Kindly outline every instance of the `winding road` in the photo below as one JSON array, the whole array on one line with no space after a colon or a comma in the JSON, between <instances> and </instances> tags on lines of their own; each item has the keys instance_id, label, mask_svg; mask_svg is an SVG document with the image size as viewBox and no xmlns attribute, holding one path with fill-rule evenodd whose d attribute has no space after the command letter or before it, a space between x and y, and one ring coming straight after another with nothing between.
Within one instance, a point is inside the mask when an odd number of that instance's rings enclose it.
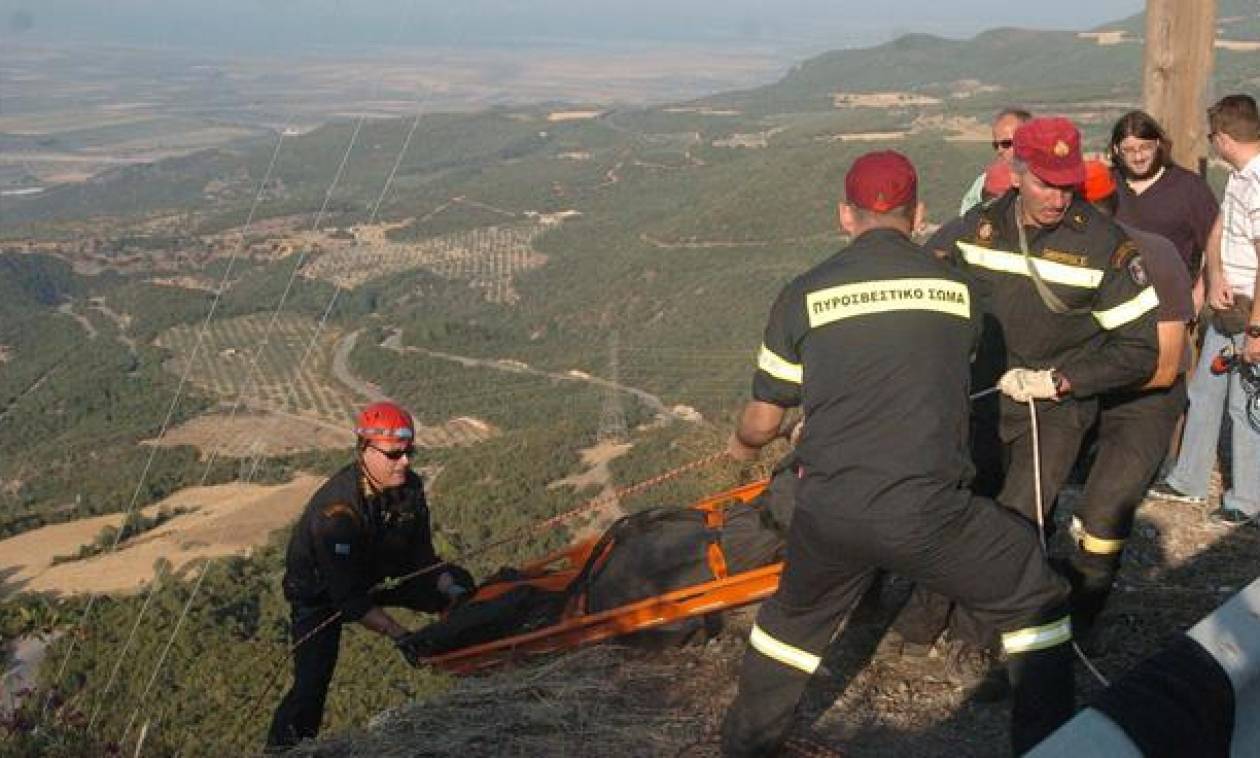
<instances>
[{"instance_id":1,"label":"winding road","mask_svg":"<svg viewBox=\"0 0 1260 758\"><path fill-rule=\"evenodd\" d=\"M477 358L417 347L402 345L401 330L394 330L392 334L380 343L380 347L398 352L409 352L449 361L468 367L485 368L510 373L531 375L572 382L581 382L629 394L635 397L660 418L671 420L690 420L668 407L659 397L644 390L580 372L552 372L531 367L519 361Z\"/></svg>"}]
</instances>

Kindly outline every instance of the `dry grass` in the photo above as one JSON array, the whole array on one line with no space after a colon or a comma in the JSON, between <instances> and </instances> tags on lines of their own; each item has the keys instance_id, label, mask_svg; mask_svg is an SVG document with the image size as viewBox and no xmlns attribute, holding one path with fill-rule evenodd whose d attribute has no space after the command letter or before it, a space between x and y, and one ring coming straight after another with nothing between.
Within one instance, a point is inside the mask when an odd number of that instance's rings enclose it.
<instances>
[{"instance_id":1,"label":"dry grass","mask_svg":"<svg viewBox=\"0 0 1260 758\"><path fill-rule=\"evenodd\" d=\"M153 578L155 561L165 558L177 569L195 560L225 555L242 554L265 542L271 533L292 523L316 489L324 483L324 478L302 473L287 484L268 486L240 483L186 488L159 503L140 510L143 515L153 517L162 507L187 510L154 529L129 539L105 555L53 565L55 556L75 554L80 546L93 542L104 527L117 527L123 521L120 513L46 526L0 541L0 575L5 576L0 594L15 592L51 592L68 595L101 592L133 593L142 589Z\"/></svg>"},{"instance_id":2,"label":"dry grass","mask_svg":"<svg viewBox=\"0 0 1260 758\"><path fill-rule=\"evenodd\" d=\"M717 757L717 726L733 695L753 609L726 613L727 631L704 646L645 653L605 644L536 666L504 669L483 677L460 680L443 696L387 712L361 733L345 734L298 751L303 756L565 756L572 755ZM978 703L947 681L941 659L902 659L874 655L877 645L910 585L898 578L882 588L882 603L869 605L846 624L824 659L831 676L815 678L806 693L797 728L849 755L883 758L932 758L943 755L995 758L1008 755L1008 702ZM1092 660L1113 680L1203 617L1260 573L1260 528L1222 528L1205 519L1210 507L1148 501L1144 506ZM1078 704L1084 705L1101 687L1077 664ZM1064 522L1077 493L1068 493L1060 519ZM1066 540L1065 526L1056 539Z\"/></svg>"},{"instance_id":3,"label":"dry grass","mask_svg":"<svg viewBox=\"0 0 1260 758\"><path fill-rule=\"evenodd\" d=\"M648 659L609 644L582 650L532 667L501 670L487 676L461 679L439 698L398 708L381 715L365 732L348 734L297 749L295 755L396 757L405 756L564 756L571 755L654 756L674 754L704 736L695 718L676 701L680 670L669 658Z\"/></svg>"}]
</instances>

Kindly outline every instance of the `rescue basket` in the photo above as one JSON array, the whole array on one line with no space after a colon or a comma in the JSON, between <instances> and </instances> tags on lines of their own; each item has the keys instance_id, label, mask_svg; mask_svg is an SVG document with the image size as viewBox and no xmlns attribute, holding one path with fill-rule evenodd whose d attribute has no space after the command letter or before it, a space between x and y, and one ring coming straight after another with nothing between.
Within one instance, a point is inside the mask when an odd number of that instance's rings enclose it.
<instances>
[{"instance_id":1,"label":"rescue basket","mask_svg":"<svg viewBox=\"0 0 1260 758\"><path fill-rule=\"evenodd\" d=\"M558 651L623 635L660 629L761 600L776 590L792 503L794 475L788 470L771 481L763 481L719 493L684 508L655 508L623 517L598 536L582 540L518 569L503 569L480 585L470 600L446 614L444 618L413 633L408 641L420 648L427 663L452 672L468 672L516 658Z\"/></svg>"}]
</instances>

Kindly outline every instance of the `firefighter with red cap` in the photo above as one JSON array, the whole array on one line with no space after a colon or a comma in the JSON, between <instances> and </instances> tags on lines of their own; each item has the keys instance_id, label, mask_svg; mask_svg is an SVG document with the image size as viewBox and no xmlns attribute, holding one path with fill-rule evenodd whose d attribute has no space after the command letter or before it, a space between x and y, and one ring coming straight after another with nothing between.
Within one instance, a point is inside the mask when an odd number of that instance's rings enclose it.
<instances>
[{"instance_id":1,"label":"firefighter with red cap","mask_svg":"<svg viewBox=\"0 0 1260 758\"><path fill-rule=\"evenodd\" d=\"M734 458L749 460L778 435L787 407L802 406L807 421L797 447L800 475L782 579L775 595L762 605L751 634L736 697L722 726L722 750L728 756L770 755L784 745L792 726L794 709L810 677L822 668L822 655L842 619L854 607L880 567L905 576L969 606L1002 635L1014 694L1011 738L1017 753L1030 749L1071 715L1073 694L1067 584L1046 562L1031 526L1010 512L968 491L971 469L967 441L970 358L980 331L981 314L964 277L911 241L909 235L922 219L915 169L904 156L887 150L858 157L847 174L839 219L852 244L786 285L771 309L748 403L727 448Z\"/></svg>"},{"instance_id":2,"label":"firefighter with red cap","mask_svg":"<svg viewBox=\"0 0 1260 758\"><path fill-rule=\"evenodd\" d=\"M1184 374L1189 367L1188 325L1195 317L1191 279L1176 245L1167 238L1116 221L1138 246L1143 268L1159 298L1158 319L1159 360L1155 371L1142 386L1105 393L1098 399L1097 452L1085 484L1083 501L1076 506L1071 529L1077 548L1071 559L1074 631L1079 639L1089 637L1110 593L1137 510L1165 458L1177 421L1188 403ZM1112 169L1097 160L1086 162L1087 176L1081 188L1082 197L1111 218L1115 216L1120 198Z\"/></svg>"},{"instance_id":3,"label":"firefighter with red cap","mask_svg":"<svg viewBox=\"0 0 1260 758\"><path fill-rule=\"evenodd\" d=\"M970 273L984 312L985 325L972 380L981 389L997 386L1002 392L979 400L973 405L973 452L977 466L976 490L1034 522L1053 523L1050 512L1076 460L1081 443L1097 416L1100 394L1142 386L1154 374L1159 349L1156 325L1159 299L1149 280L1136 245L1115 223L1084 200L1077 189L1087 177L1077 128L1067 118L1033 118L1014 132L1013 190L973 209L956 222L943 227L926 245L936 255L954 259ZM945 625L948 606L919 589L893 626L896 633L914 645L931 644ZM993 643L991 631L964 612L950 630L970 647L968 657ZM1038 434L1034 435L1029 402L1034 402Z\"/></svg>"},{"instance_id":4,"label":"firefighter with red cap","mask_svg":"<svg viewBox=\"0 0 1260 758\"><path fill-rule=\"evenodd\" d=\"M472 576L461 567L443 564L433 548L429 514L421 478L409 468L414 454L415 425L409 412L391 402L378 402L365 407L358 415L355 428L357 440L355 460L330 478L312 497L293 530L287 550L283 590L291 608L291 632L294 649L294 683L277 708L267 738L268 750L286 748L318 734L328 688L337 662L342 624L356 621L371 630L394 640L409 663L417 664L417 654L406 643L407 630L384 609L389 605L431 612L441 611L476 588ZM417 576L386 590L375 589L385 579L420 571Z\"/></svg>"}]
</instances>

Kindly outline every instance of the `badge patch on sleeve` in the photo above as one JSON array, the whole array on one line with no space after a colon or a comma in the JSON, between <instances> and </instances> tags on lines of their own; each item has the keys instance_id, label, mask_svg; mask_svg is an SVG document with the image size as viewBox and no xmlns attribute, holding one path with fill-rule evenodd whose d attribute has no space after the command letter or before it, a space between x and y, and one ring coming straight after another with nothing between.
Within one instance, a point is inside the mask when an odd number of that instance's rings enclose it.
<instances>
[{"instance_id":1,"label":"badge patch on sleeve","mask_svg":"<svg viewBox=\"0 0 1260 758\"><path fill-rule=\"evenodd\" d=\"M351 545L348 543L334 543L334 552L336 555L349 556L351 552Z\"/></svg>"},{"instance_id":2,"label":"badge patch on sleeve","mask_svg":"<svg viewBox=\"0 0 1260 758\"><path fill-rule=\"evenodd\" d=\"M1139 256L1135 256L1127 263L1127 268L1131 278L1138 286L1145 287L1149 284L1149 279L1141 260Z\"/></svg>"},{"instance_id":3,"label":"badge patch on sleeve","mask_svg":"<svg viewBox=\"0 0 1260 758\"><path fill-rule=\"evenodd\" d=\"M977 226L976 235L978 241L982 243L991 243L995 235L995 231L992 223L987 219L982 219Z\"/></svg>"}]
</instances>

